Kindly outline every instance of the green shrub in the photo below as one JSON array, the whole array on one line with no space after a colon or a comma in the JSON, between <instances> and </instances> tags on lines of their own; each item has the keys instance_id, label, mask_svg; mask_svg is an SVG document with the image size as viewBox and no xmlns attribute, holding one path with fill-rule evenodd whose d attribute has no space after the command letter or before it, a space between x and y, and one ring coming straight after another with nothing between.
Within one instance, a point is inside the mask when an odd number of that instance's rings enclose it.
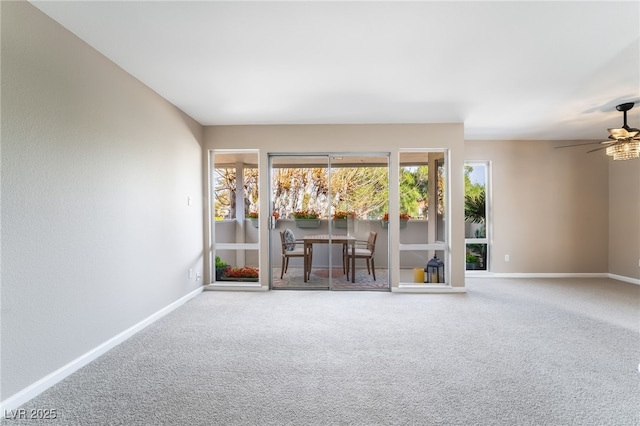
<instances>
[{"instance_id":1,"label":"green shrub","mask_svg":"<svg viewBox=\"0 0 640 426\"><path fill-rule=\"evenodd\" d=\"M475 263L479 263L479 257L469 253L466 256L466 263L470 263L471 264Z\"/></svg>"},{"instance_id":2,"label":"green shrub","mask_svg":"<svg viewBox=\"0 0 640 426\"><path fill-rule=\"evenodd\" d=\"M227 268L229 265L221 260L219 256L216 256L215 261L215 265L216 269Z\"/></svg>"}]
</instances>

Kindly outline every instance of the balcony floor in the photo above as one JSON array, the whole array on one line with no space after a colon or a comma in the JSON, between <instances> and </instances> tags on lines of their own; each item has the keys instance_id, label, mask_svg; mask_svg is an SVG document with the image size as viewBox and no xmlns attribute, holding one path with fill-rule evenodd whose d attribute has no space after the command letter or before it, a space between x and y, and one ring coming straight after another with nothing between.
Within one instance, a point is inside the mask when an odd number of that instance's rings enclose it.
<instances>
[{"instance_id":1,"label":"balcony floor","mask_svg":"<svg viewBox=\"0 0 640 426\"><path fill-rule=\"evenodd\" d=\"M328 289L329 285L329 269L325 268L316 268L312 269L311 276L306 284L303 279L303 269L289 267L282 280L280 277L280 268L274 268L273 289ZM349 281L341 268L334 268L332 272L333 285L333 289L338 290L370 290L385 291L389 290L388 270L376 268L376 281L373 280L373 276L368 274L366 268L356 268L356 275L355 284Z\"/></svg>"}]
</instances>

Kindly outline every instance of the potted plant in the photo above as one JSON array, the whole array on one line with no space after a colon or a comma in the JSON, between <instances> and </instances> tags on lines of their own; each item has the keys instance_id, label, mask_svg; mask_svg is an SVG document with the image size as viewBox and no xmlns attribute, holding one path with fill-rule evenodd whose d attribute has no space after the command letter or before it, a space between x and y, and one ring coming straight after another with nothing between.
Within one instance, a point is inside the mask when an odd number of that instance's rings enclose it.
<instances>
[{"instance_id":1,"label":"potted plant","mask_svg":"<svg viewBox=\"0 0 640 426\"><path fill-rule=\"evenodd\" d=\"M253 226L256 228L260 227L259 226L259 216L258 212L254 211L248 213L248 217L251 221Z\"/></svg>"},{"instance_id":2,"label":"potted plant","mask_svg":"<svg viewBox=\"0 0 640 426\"><path fill-rule=\"evenodd\" d=\"M351 212L343 211L337 211L333 214L332 219L333 219L335 228L347 228L347 222L349 218L354 218L355 220L356 214L356 213L352 211Z\"/></svg>"},{"instance_id":3,"label":"potted plant","mask_svg":"<svg viewBox=\"0 0 640 426\"><path fill-rule=\"evenodd\" d=\"M400 224L400 228L406 228L407 226L408 220L412 217L406 213L401 213L399 216ZM381 224L382 224L382 228L388 228L389 218L389 214L385 213L382 219Z\"/></svg>"},{"instance_id":4,"label":"potted plant","mask_svg":"<svg viewBox=\"0 0 640 426\"><path fill-rule=\"evenodd\" d=\"M319 217L319 213L312 210L299 210L292 213L297 227L300 228L315 228L319 227L320 221Z\"/></svg>"},{"instance_id":5,"label":"potted plant","mask_svg":"<svg viewBox=\"0 0 640 426\"><path fill-rule=\"evenodd\" d=\"M216 256L215 260L216 280L217 281L223 280L222 279L224 273L229 267L229 265L221 260L219 256Z\"/></svg>"},{"instance_id":6,"label":"potted plant","mask_svg":"<svg viewBox=\"0 0 640 426\"><path fill-rule=\"evenodd\" d=\"M247 266L243 267L237 267L227 268L222 276L222 281L258 281L259 277L259 272L258 268L250 267Z\"/></svg>"},{"instance_id":7,"label":"potted plant","mask_svg":"<svg viewBox=\"0 0 640 426\"><path fill-rule=\"evenodd\" d=\"M466 257L466 270L475 270L479 269L480 263L480 258L477 256L467 252Z\"/></svg>"}]
</instances>

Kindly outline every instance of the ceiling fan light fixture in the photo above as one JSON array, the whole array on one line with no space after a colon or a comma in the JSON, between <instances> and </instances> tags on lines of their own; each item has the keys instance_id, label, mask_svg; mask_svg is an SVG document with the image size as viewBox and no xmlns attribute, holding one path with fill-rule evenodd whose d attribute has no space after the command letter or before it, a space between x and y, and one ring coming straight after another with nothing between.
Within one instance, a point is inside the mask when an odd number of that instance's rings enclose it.
<instances>
[{"instance_id":1,"label":"ceiling fan light fixture","mask_svg":"<svg viewBox=\"0 0 640 426\"><path fill-rule=\"evenodd\" d=\"M601 147L587 151L589 153L604 150L607 156L613 157L613 160L626 160L640 158L640 129L630 127L627 123L627 111L634 107L634 102L629 102L616 106L617 110L623 112L623 126L620 128L608 128L609 135L608 140L583 144L579 144L560 146L555 148L566 148L576 146L595 144L599 143Z\"/></svg>"},{"instance_id":2,"label":"ceiling fan light fixture","mask_svg":"<svg viewBox=\"0 0 640 426\"><path fill-rule=\"evenodd\" d=\"M632 140L607 147L605 151L607 156L612 156L614 160L627 160L636 158L640 158L640 141L636 140Z\"/></svg>"},{"instance_id":3,"label":"ceiling fan light fixture","mask_svg":"<svg viewBox=\"0 0 640 426\"><path fill-rule=\"evenodd\" d=\"M625 139L630 137L628 130L624 128L609 128L608 130L610 134L609 138L614 140L621 139Z\"/></svg>"}]
</instances>

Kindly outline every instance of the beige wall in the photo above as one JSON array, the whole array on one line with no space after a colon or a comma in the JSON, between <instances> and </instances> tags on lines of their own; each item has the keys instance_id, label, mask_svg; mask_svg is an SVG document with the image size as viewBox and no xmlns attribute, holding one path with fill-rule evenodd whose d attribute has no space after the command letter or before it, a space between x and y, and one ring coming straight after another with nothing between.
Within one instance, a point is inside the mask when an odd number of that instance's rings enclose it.
<instances>
[{"instance_id":1,"label":"beige wall","mask_svg":"<svg viewBox=\"0 0 640 426\"><path fill-rule=\"evenodd\" d=\"M260 188L269 188L267 173L268 153L390 152L391 156L390 165L390 176L392 181L398 181L398 153L400 148L446 148L450 150L451 174L450 189L452 193L452 208L450 245L451 249L451 286L464 287L464 210L463 199L464 183L462 175L464 156L463 124L393 124L391 125L308 125L254 126L215 126L205 127L205 149L260 149ZM390 232L390 271L399 271L399 241L397 233ZM397 188L390 186L390 213L392 217L399 214L399 206L392 201L398 199ZM268 253L268 229L261 227L260 253ZM260 197L262 211L269 211L268 197ZM268 269L267 256L262 256L260 267L263 271ZM397 288L399 281L397 274L391 278L392 286ZM261 283L265 287L269 283Z\"/></svg>"},{"instance_id":2,"label":"beige wall","mask_svg":"<svg viewBox=\"0 0 640 426\"><path fill-rule=\"evenodd\" d=\"M629 278L640 279L640 219L640 158L635 160L617 161L609 160L609 243L608 247L609 255L609 273Z\"/></svg>"},{"instance_id":3,"label":"beige wall","mask_svg":"<svg viewBox=\"0 0 640 426\"><path fill-rule=\"evenodd\" d=\"M490 160L492 167L492 194L493 252L491 258L491 270L498 273L608 273L609 222L608 179L608 158L602 153L585 154L586 148L555 149L553 147L573 143L569 141L555 142L545 141L466 141L465 160ZM504 260L506 253L511 257L509 263Z\"/></svg>"},{"instance_id":4,"label":"beige wall","mask_svg":"<svg viewBox=\"0 0 640 426\"><path fill-rule=\"evenodd\" d=\"M26 388L198 288L202 283L188 277L188 268L202 275L202 127L27 2L1 2L2 66L1 70L2 144L1 159L2 211L1 368L0 401L5 401ZM192 197L192 205L187 207L187 197Z\"/></svg>"}]
</instances>

